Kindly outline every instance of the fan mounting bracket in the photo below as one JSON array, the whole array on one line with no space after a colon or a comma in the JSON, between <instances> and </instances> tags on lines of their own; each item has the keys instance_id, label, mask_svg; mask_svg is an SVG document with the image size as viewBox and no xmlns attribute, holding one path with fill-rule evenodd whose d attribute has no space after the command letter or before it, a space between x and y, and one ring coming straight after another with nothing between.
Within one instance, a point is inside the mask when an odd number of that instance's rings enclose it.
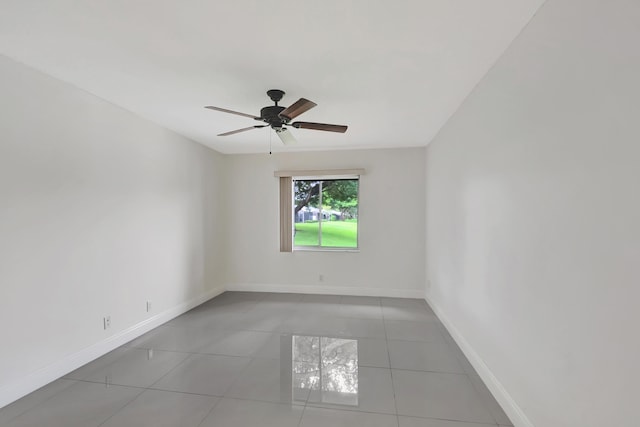
<instances>
[{"instance_id":1,"label":"fan mounting bracket","mask_svg":"<svg viewBox=\"0 0 640 427\"><path fill-rule=\"evenodd\" d=\"M270 98L273 101L277 104L283 97L285 94L285 92L281 90L277 89L272 89L267 91L267 94Z\"/></svg>"}]
</instances>

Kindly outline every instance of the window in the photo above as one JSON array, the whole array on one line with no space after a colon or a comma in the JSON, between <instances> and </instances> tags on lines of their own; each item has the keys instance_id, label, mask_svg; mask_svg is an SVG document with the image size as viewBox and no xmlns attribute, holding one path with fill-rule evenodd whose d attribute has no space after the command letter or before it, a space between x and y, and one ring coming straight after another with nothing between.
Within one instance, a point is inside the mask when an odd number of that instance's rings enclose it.
<instances>
[{"instance_id":1,"label":"window","mask_svg":"<svg viewBox=\"0 0 640 427\"><path fill-rule=\"evenodd\" d=\"M311 247L332 248L345 248L356 249L358 245L358 196L359 180L355 178L327 179L293 179L293 211L294 219L293 244L294 248L307 248Z\"/></svg>"},{"instance_id":2,"label":"window","mask_svg":"<svg viewBox=\"0 0 640 427\"><path fill-rule=\"evenodd\" d=\"M349 169L347 170L278 171L273 174L279 178L280 192L280 252L291 252L295 249L346 250L358 250L359 189L360 185L360 176L364 173L364 169Z\"/></svg>"}]
</instances>

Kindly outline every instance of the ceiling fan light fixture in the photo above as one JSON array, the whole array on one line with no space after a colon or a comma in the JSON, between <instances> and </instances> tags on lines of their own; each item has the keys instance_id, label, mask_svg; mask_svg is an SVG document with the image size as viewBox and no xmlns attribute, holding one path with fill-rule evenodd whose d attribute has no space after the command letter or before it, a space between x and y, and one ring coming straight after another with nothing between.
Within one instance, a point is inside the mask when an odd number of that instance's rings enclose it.
<instances>
[{"instance_id":1,"label":"ceiling fan light fixture","mask_svg":"<svg viewBox=\"0 0 640 427\"><path fill-rule=\"evenodd\" d=\"M281 127L279 128L274 128L275 131L278 136L284 145L288 145L295 144L297 141L293 135L287 128Z\"/></svg>"}]
</instances>

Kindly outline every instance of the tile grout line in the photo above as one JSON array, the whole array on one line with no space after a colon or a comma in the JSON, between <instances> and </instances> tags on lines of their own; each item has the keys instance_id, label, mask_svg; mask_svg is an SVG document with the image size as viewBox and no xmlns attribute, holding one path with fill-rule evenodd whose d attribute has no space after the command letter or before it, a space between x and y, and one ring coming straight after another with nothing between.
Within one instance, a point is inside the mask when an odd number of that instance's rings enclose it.
<instances>
[{"instance_id":1,"label":"tile grout line","mask_svg":"<svg viewBox=\"0 0 640 427\"><path fill-rule=\"evenodd\" d=\"M396 423L397 427L400 427L399 418L395 386L393 379L393 373L392 366L390 358L389 341L387 331L386 320L383 309L381 300L381 308L383 323L385 334L385 346L387 354L387 357L389 365L389 369L393 393L395 413L396 417Z\"/></svg>"},{"instance_id":2,"label":"tile grout line","mask_svg":"<svg viewBox=\"0 0 640 427\"><path fill-rule=\"evenodd\" d=\"M53 394L42 401L36 404L31 407L26 409L18 414L13 416L6 421L10 423L14 421L19 417L23 416L23 415L50 400L62 391L66 390L67 388L71 387L76 384L71 384L59 391ZM76 383L81 382L78 380L65 378L61 377L54 381L62 380L71 382ZM10 406L16 402L12 402L12 403L4 407L0 408L0 411ZM32 394L36 392L49 385L49 383L43 387L30 394Z\"/></svg>"},{"instance_id":3,"label":"tile grout line","mask_svg":"<svg viewBox=\"0 0 640 427\"><path fill-rule=\"evenodd\" d=\"M202 419L198 424L196 427L200 427L214 410L220 403L222 400L222 398L217 397L216 396L217 400L212 407Z\"/></svg>"},{"instance_id":4,"label":"tile grout line","mask_svg":"<svg viewBox=\"0 0 640 427\"><path fill-rule=\"evenodd\" d=\"M143 388L139 393L134 396L131 400L127 402L113 413L109 416L101 423L97 426L99 427L107 423L109 420L122 411L128 406L140 397L140 396L147 390Z\"/></svg>"},{"instance_id":5,"label":"tile grout line","mask_svg":"<svg viewBox=\"0 0 640 427\"><path fill-rule=\"evenodd\" d=\"M183 365L184 364L189 360L193 358L193 353L185 358L175 366L163 375L150 385L146 388L151 389L152 389L154 385L155 385L170 374L175 371L178 367Z\"/></svg>"},{"instance_id":6,"label":"tile grout line","mask_svg":"<svg viewBox=\"0 0 640 427\"><path fill-rule=\"evenodd\" d=\"M454 353L455 360L460 364L459 358L457 354L461 353L460 349L453 347L453 342L451 337L447 338L448 330L445 334L446 329L436 314L437 321L436 324L438 332L445 342L447 347ZM494 425L499 427L498 421L491 410L488 406L484 398L478 390L468 373L465 369L461 366L464 372L458 375L464 376L471 385L471 386L474 391L479 397L483 407L489 414L496 424ZM463 353L462 356L466 359Z\"/></svg>"},{"instance_id":7,"label":"tile grout line","mask_svg":"<svg viewBox=\"0 0 640 427\"><path fill-rule=\"evenodd\" d=\"M493 412L486 401L483 393L479 391L475 383L471 378L470 374L464 368L460 362L459 354L463 357L468 364L468 361L455 342L450 335L448 338L445 334L446 329L439 319L438 320L439 326L444 329L442 330L438 327L440 333L444 340L447 346L454 354L456 361L460 365L464 372L464 373L460 375L464 375L474 391L478 395L483 407L485 408L495 423L495 425L499 427L499 423ZM448 331L446 333L448 336Z\"/></svg>"}]
</instances>

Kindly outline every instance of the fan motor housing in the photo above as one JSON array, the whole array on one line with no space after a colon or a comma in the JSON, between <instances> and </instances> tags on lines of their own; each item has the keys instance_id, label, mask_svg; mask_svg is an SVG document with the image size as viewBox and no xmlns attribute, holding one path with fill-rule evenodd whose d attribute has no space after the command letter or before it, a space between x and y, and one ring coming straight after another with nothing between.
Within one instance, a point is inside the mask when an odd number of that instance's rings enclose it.
<instances>
[{"instance_id":1,"label":"fan motor housing","mask_svg":"<svg viewBox=\"0 0 640 427\"><path fill-rule=\"evenodd\" d=\"M286 108L282 106L268 106L261 109L260 114L261 119L273 127L280 127L286 122L278 115Z\"/></svg>"}]
</instances>

